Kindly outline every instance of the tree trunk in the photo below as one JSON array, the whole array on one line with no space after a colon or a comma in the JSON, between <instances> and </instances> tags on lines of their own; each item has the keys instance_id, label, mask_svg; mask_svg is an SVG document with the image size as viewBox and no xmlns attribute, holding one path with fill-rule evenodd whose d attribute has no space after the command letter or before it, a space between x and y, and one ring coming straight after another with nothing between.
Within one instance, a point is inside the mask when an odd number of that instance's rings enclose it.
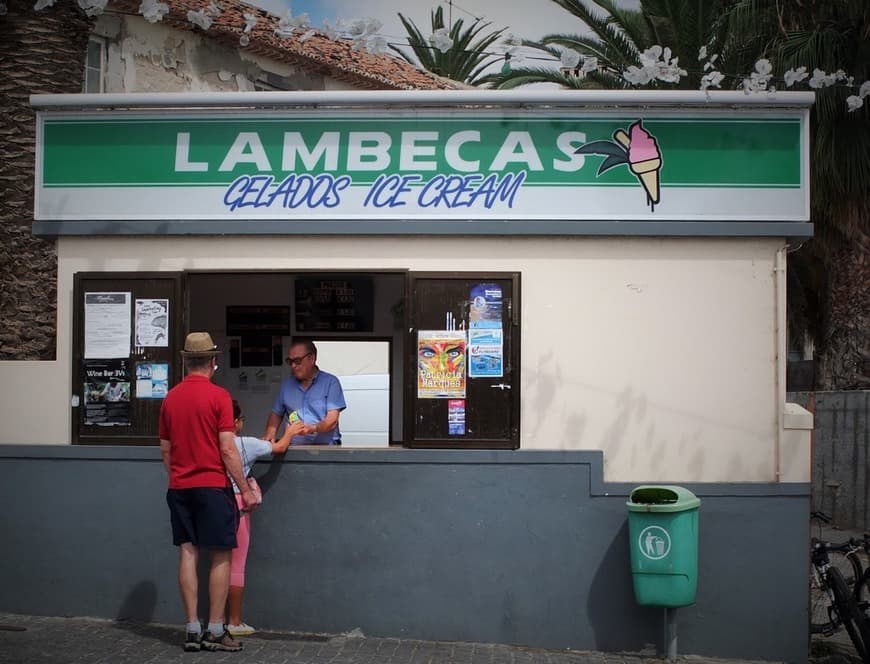
<instances>
[{"instance_id":1,"label":"tree trunk","mask_svg":"<svg viewBox=\"0 0 870 664\"><path fill-rule=\"evenodd\" d=\"M822 349L820 348L816 388L820 390L851 390L870 389L870 311L870 233L860 232L835 251L829 264L827 301L828 305Z\"/></svg>"},{"instance_id":2,"label":"tree trunk","mask_svg":"<svg viewBox=\"0 0 870 664\"><path fill-rule=\"evenodd\" d=\"M58 0L57 5L38 12L33 9L34 0L6 0L8 13L0 18L0 137L0 253L0 360L51 360L55 358L56 343L57 273L56 242L51 239L36 238L32 236L34 181L35 113L29 103L29 95L36 93L81 93L87 42L93 25L73 0Z\"/></svg>"}]
</instances>

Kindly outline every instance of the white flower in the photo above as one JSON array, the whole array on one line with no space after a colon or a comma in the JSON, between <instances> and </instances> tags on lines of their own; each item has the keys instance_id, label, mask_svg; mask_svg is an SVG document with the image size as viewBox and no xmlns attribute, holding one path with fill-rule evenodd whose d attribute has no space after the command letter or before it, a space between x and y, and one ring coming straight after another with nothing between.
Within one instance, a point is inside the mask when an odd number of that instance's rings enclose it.
<instances>
[{"instance_id":1,"label":"white flower","mask_svg":"<svg viewBox=\"0 0 870 664\"><path fill-rule=\"evenodd\" d=\"M42 11L40 10L53 6L57 0L37 0L34 6L34 11Z\"/></svg>"},{"instance_id":2,"label":"white flower","mask_svg":"<svg viewBox=\"0 0 870 664\"><path fill-rule=\"evenodd\" d=\"M863 82L860 87L859 92L859 97L863 98L870 94L870 80Z\"/></svg>"},{"instance_id":3,"label":"white flower","mask_svg":"<svg viewBox=\"0 0 870 664\"><path fill-rule=\"evenodd\" d=\"M704 75L701 80L700 86L700 90L706 90L711 87L720 87L721 83L724 79L724 74L714 70Z\"/></svg>"},{"instance_id":4,"label":"white flower","mask_svg":"<svg viewBox=\"0 0 870 664\"><path fill-rule=\"evenodd\" d=\"M92 17L103 13L108 0L77 0L78 4L88 17Z\"/></svg>"},{"instance_id":5,"label":"white flower","mask_svg":"<svg viewBox=\"0 0 870 664\"><path fill-rule=\"evenodd\" d=\"M808 77L808 74L804 65L796 69L790 69L784 73L784 79L787 87L792 87L794 83L802 81Z\"/></svg>"},{"instance_id":6,"label":"white flower","mask_svg":"<svg viewBox=\"0 0 870 664\"><path fill-rule=\"evenodd\" d=\"M382 54L387 52L388 48L388 43L386 38L380 35L373 35L367 40L366 49L373 54Z\"/></svg>"},{"instance_id":7,"label":"white flower","mask_svg":"<svg viewBox=\"0 0 870 664\"><path fill-rule=\"evenodd\" d=\"M653 79L648 68L647 67L641 68L631 65L623 73L623 78L632 85L645 85Z\"/></svg>"},{"instance_id":8,"label":"white flower","mask_svg":"<svg viewBox=\"0 0 870 664\"><path fill-rule=\"evenodd\" d=\"M772 66L769 60L765 59L761 59L755 63L755 69L758 74L765 76L771 74L772 70Z\"/></svg>"},{"instance_id":9,"label":"white flower","mask_svg":"<svg viewBox=\"0 0 870 664\"><path fill-rule=\"evenodd\" d=\"M817 68L813 70L813 74L807 84L812 88L817 89L832 86L835 82L835 76L826 74L825 72Z\"/></svg>"},{"instance_id":10,"label":"white flower","mask_svg":"<svg viewBox=\"0 0 870 664\"><path fill-rule=\"evenodd\" d=\"M258 17L255 15L247 13L243 13L243 17L245 21L245 25L243 31L246 34L251 32L251 31L258 21ZM246 43L242 45L247 45Z\"/></svg>"},{"instance_id":11,"label":"white flower","mask_svg":"<svg viewBox=\"0 0 870 664\"><path fill-rule=\"evenodd\" d=\"M150 23L160 22L165 15L169 12L169 8L167 4L153 0L142 0L139 9L139 13Z\"/></svg>"},{"instance_id":12,"label":"white flower","mask_svg":"<svg viewBox=\"0 0 870 664\"><path fill-rule=\"evenodd\" d=\"M863 106L864 102L862 97L854 95L850 95L852 96L847 97L846 101L849 113L857 110Z\"/></svg>"},{"instance_id":13,"label":"white flower","mask_svg":"<svg viewBox=\"0 0 870 664\"><path fill-rule=\"evenodd\" d=\"M598 71L598 62L597 57L589 56L584 58L581 70L582 74L587 74L594 71Z\"/></svg>"},{"instance_id":14,"label":"white flower","mask_svg":"<svg viewBox=\"0 0 870 664\"><path fill-rule=\"evenodd\" d=\"M562 67L570 69L574 69L580 63L580 54L574 50L563 50L560 55L560 62Z\"/></svg>"},{"instance_id":15,"label":"white flower","mask_svg":"<svg viewBox=\"0 0 870 664\"><path fill-rule=\"evenodd\" d=\"M212 17L203 10L197 11L191 11L193 10L187 12L187 20L191 23L199 27L204 30L208 30L211 26L212 22Z\"/></svg>"},{"instance_id":16,"label":"white flower","mask_svg":"<svg viewBox=\"0 0 870 664\"><path fill-rule=\"evenodd\" d=\"M429 37L429 41L436 50L439 50L442 54L450 50L454 43L447 28L439 28Z\"/></svg>"},{"instance_id":17,"label":"white flower","mask_svg":"<svg viewBox=\"0 0 870 664\"><path fill-rule=\"evenodd\" d=\"M303 29L307 27L309 23L309 16L306 12L298 16L294 17L289 9L288 9L284 16L279 19L279 27L275 30L275 34L283 38L290 37L297 28ZM324 33L329 31L328 22L324 20ZM329 36L334 39L336 35Z\"/></svg>"},{"instance_id":18,"label":"white flower","mask_svg":"<svg viewBox=\"0 0 870 664\"><path fill-rule=\"evenodd\" d=\"M707 56L707 47L706 45L702 45L699 50L698 57L698 61L704 60Z\"/></svg>"}]
</instances>

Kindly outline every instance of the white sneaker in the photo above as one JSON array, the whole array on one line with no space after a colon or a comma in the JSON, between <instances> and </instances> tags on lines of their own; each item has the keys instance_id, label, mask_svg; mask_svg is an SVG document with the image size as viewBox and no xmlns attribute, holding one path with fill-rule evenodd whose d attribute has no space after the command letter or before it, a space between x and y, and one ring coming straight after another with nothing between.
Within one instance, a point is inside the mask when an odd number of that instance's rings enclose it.
<instances>
[{"instance_id":1,"label":"white sneaker","mask_svg":"<svg viewBox=\"0 0 870 664\"><path fill-rule=\"evenodd\" d=\"M226 628L230 635L234 637L243 636L248 636L253 634L257 631L254 628L244 622L239 625L226 624Z\"/></svg>"}]
</instances>

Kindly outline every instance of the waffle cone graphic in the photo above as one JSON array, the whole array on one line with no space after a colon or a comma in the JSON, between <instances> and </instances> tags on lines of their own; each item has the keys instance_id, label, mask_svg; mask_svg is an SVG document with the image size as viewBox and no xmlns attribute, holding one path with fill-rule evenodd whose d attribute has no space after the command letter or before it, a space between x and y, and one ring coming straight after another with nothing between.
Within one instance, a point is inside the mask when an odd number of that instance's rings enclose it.
<instances>
[{"instance_id":1,"label":"waffle cone graphic","mask_svg":"<svg viewBox=\"0 0 870 664\"><path fill-rule=\"evenodd\" d=\"M651 203L656 204L659 202L660 196L659 172L662 162L660 158L653 158L629 164L631 170L636 176L644 188Z\"/></svg>"}]
</instances>

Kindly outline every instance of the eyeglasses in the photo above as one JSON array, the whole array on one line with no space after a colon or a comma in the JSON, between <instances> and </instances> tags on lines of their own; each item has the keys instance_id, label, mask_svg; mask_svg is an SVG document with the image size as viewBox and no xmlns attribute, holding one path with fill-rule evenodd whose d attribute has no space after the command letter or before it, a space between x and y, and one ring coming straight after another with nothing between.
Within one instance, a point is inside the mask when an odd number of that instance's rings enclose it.
<instances>
[{"instance_id":1,"label":"eyeglasses","mask_svg":"<svg viewBox=\"0 0 870 664\"><path fill-rule=\"evenodd\" d=\"M289 366L297 366L301 364L305 359L313 354L309 352L302 356L294 358L290 357L285 358L285 363Z\"/></svg>"}]
</instances>

